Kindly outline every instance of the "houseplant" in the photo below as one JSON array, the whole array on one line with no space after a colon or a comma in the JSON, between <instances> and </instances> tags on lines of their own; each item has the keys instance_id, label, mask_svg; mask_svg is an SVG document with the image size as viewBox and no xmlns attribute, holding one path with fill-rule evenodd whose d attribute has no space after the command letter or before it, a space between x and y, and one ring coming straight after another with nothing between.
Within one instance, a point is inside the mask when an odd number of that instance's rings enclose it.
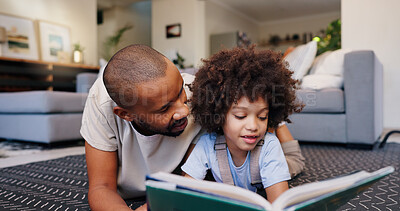
<instances>
[{"instance_id":1,"label":"houseplant","mask_svg":"<svg viewBox=\"0 0 400 211\"><path fill-rule=\"evenodd\" d=\"M133 26L131 25L127 25L116 31L117 32L113 35L108 37L103 45L104 49L103 56L104 59L108 61L117 50L117 47L121 40L121 38L126 31L133 28Z\"/></svg>"},{"instance_id":2,"label":"houseplant","mask_svg":"<svg viewBox=\"0 0 400 211\"><path fill-rule=\"evenodd\" d=\"M340 18L336 20L332 21L328 26L326 30L325 35L318 43L317 50L317 55L319 55L327 51L333 51L341 48L341 23Z\"/></svg>"},{"instance_id":3,"label":"houseplant","mask_svg":"<svg viewBox=\"0 0 400 211\"><path fill-rule=\"evenodd\" d=\"M79 42L74 44L73 45L73 63L75 63L82 64L83 62L83 53L84 47L81 46Z\"/></svg>"}]
</instances>

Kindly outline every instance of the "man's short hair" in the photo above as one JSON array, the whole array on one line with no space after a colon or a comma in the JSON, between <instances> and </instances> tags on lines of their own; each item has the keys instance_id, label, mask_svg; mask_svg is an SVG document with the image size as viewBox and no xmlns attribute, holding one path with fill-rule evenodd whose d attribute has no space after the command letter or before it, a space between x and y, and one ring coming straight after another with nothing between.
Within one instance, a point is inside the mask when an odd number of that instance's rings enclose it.
<instances>
[{"instance_id":1,"label":"man's short hair","mask_svg":"<svg viewBox=\"0 0 400 211\"><path fill-rule=\"evenodd\" d=\"M114 102L119 106L125 108L130 108L134 106L137 101L136 89L138 84L162 77L166 75L167 64L165 56L150 47L143 45L136 44L134 45L130 45L118 51L109 61L104 71L103 80L108 93Z\"/></svg>"}]
</instances>

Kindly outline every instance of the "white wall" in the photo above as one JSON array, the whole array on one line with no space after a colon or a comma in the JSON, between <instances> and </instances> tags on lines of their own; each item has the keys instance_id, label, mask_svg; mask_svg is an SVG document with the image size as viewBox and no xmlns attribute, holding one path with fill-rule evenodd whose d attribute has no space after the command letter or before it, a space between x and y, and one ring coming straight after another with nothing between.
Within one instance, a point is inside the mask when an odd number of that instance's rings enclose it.
<instances>
[{"instance_id":1,"label":"white wall","mask_svg":"<svg viewBox=\"0 0 400 211\"><path fill-rule=\"evenodd\" d=\"M240 31L245 32L250 39L252 43L257 43L259 36L259 31L257 23L249 18L233 10L226 6L215 1L206 1L206 8L205 6L206 15L205 19L206 23L206 48L207 58L210 54L210 35L214 34L218 34L230 32Z\"/></svg>"},{"instance_id":2,"label":"white wall","mask_svg":"<svg viewBox=\"0 0 400 211\"><path fill-rule=\"evenodd\" d=\"M97 21L96 16L97 12L96 0L33 0L0 0L0 12L6 14L29 18L36 20L42 20L67 26L69 27L71 36L71 45L78 42L85 48L84 55L85 63L91 65L98 65L97 52L97 29L96 25Z\"/></svg>"},{"instance_id":3,"label":"white wall","mask_svg":"<svg viewBox=\"0 0 400 211\"><path fill-rule=\"evenodd\" d=\"M125 32L122 37L121 41L117 47L117 51L118 50L128 45L133 44L142 44L146 45L151 46L151 1L145 1L133 3L126 7L114 7L103 11L103 23L98 26L98 40L99 56L100 58L103 54L104 49L103 44L109 36L113 36L118 29L122 28L128 24L134 27Z\"/></svg>"},{"instance_id":4,"label":"white wall","mask_svg":"<svg viewBox=\"0 0 400 211\"><path fill-rule=\"evenodd\" d=\"M400 128L400 78L399 57L398 50L400 46L400 30L399 26L400 14L400 1L396 0L387 0L383 1L373 0L341 0L342 10L342 48L358 49L361 50L369 49L374 51L379 59L383 63L384 69L384 128Z\"/></svg>"},{"instance_id":5,"label":"white wall","mask_svg":"<svg viewBox=\"0 0 400 211\"><path fill-rule=\"evenodd\" d=\"M185 65L193 65L197 66L199 63L201 58L204 58L205 54L205 44L206 40L205 35L205 13L204 9L205 5L204 1L192 0L152 0L152 47L171 59L175 58L176 51L185 58ZM175 24L180 23L182 28L181 37L166 39L166 25Z\"/></svg>"}]
</instances>

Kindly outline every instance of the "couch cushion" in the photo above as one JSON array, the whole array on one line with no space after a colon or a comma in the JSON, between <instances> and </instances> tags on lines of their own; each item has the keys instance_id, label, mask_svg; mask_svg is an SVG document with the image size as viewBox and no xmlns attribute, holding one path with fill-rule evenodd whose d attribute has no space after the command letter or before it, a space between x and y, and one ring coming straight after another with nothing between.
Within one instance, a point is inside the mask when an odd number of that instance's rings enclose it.
<instances>
[{"instance_id":1,"label":"couch cushion","mask_svg":"<svg viewBox=\"0 0 400 211\"><path fill-rule=\"evenodd\" d=\"M28 91L24 92L0 93L0 113L54 113L77 112L82 112L84 107L87 96L87 93L75 93L71 92L51 91Z\"/></svg>"},{"instance_id":2,"label":"couch cushion","mask_svg":"<svg viewBox=\"0 0 400 211\"><path fill-rule=\"evenodd\" d=\"M79 93L88 93L91 87L97 79L98 75L99 74L93 73L79 73L76 77L76 92Z\"/></svg>"},{"instance_id":3,"label":"couch cushion","mask_svg":"<svg viewBox=\"0 0 400 211\"><path fill-rule=\"evenodd\" d=\"M346 135L346 114L317 113L295 113L288 117L293 122L290 124L286 124L295 139L303 141L331 142L336 143L346 143L347 138Z\"/></svg>"},{"instance_id":4,"label":"couch cushion","mask_svg":"<svg viewBox=\"0 0 400 211\"><path fill-rule=\"evenodd\" d=\"M333 52L331 51L327 51L322 54L316 57L313 62L308 74L310 75L315 74L316 70L320 68L324 62L324 60Z\"/></svg>"},{"instance_id":5,"label":"couch cushion","mask_svg":"<svg viewBox=\"0 0 400 211\"><path fill-rule=\"evenodd\" d=\"M0 137L2 138L47 143L62 141L82 139L80 132L82 113L65 113L63 114L0 114Z\"/></svg>"},{"instance_id":6,"label":"couch cushion","mask_svg":"<svg viewBox=\"0 0 400 211\"><path fill-rule=\"evenodd\" d=\"M319 64L317 68L316 66L315 74L327 74L339 76L343 76L344 68L344 55L352 51L349 49L340 49L334 51L329 54L324 58L323 59L322 64Z\"/></svg>"},{"instance_id":7,"label":"couch cushion","mask_svg":"<svg viewBox=\"0 0 400 211\"><path fill-rule=\"evenodd\" d=\"M307 90L305 89L297 90L296 95L297 93L297 98L305 104L305 106L302 111L302 113L342 113L345 111L344 102L344 93L342 89L332 88L327 89L317 90Z\"/></svg>"},{"instance_id":8,"label":"couch cushion","mask_svg":"<svg viewBox=\"0 0 400 211\"><path fill-rule=\"evenodd\" d=\"M304 89L310 89L319 90L329 88L339 88L339 89L343 88L343 77L334 75L325 74L314 74L312 75L306 75L303 79L301 83L301 88Z\"/></svg>"}]
</instances>

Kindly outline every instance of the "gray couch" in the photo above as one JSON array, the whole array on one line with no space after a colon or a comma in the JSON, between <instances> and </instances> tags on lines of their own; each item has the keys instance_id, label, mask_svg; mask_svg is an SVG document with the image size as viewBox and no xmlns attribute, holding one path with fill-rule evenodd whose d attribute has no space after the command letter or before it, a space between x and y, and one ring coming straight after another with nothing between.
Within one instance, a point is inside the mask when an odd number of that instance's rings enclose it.
<instances>
[{"instance_id":1,"label":"gray couch","mask_svg":"<svg viewBox=\"0 0 400 211\"><path fill-rule=\"evenodd\" d=\"M56 142L81 139L82 138L79 132L81 124L82 114L86 99L88 90L97 78L97 74L93 73L82 73L77 75L77 93L57 91L30 91L20 92L0 93L0 138L45 143L52 143Z\"/></svg>"},{"instance_id":2,"label":"gray couch","mask_svg":"<svg viewBox=\"0 0 400 211\"><path fill-rule=\"evenodd\" d=\"M287 124L295 139L302 141L343 143L351 145L363 145L372 146L378 141L383 129L383 67L381 63L377 58L373 51L353 51L345 55L344 66L344 89L325 89L317 91L313 90L298 90L297 95L299 99L303 101L305 107L302 112L290 115L293 124Z\"/></svg>"}]
</instances>

